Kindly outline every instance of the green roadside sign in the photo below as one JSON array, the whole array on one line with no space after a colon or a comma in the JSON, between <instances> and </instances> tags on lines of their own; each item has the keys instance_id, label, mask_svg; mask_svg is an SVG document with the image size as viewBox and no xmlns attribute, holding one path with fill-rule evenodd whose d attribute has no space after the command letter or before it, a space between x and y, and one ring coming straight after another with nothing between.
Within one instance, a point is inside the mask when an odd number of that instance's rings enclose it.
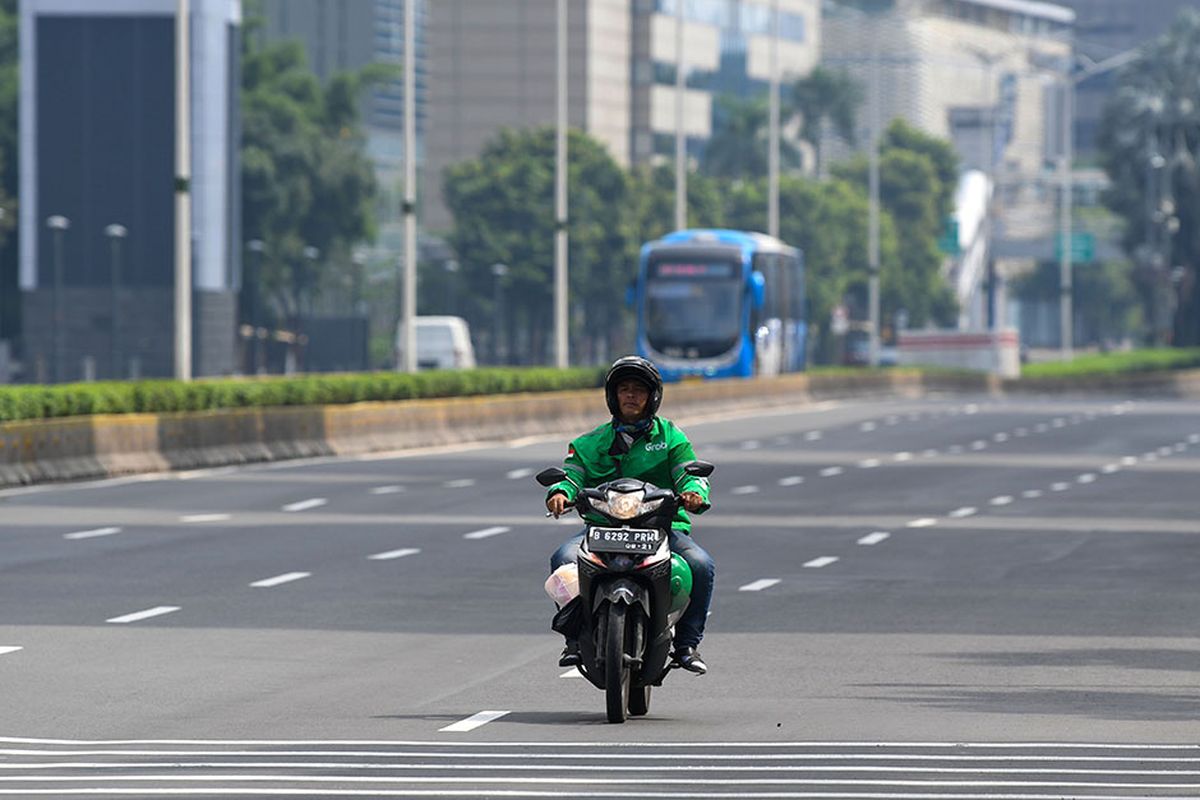
<instances>
[{"instance_id":1,"label":"green roadside sign","mask_svg":"<svg viewBox=\"0 0 1200 800\"><path fill-rule=\"evenodd\" d=\"M1072 233L1071 242L1071 259L1075 262L1084 263L1094 261L1095 255L1095 234L1085 232ZM1061 259L1063 255L1063 238L1060 233L1055 239L1055 259Z\"/></svg>"},{"instance_id":2,"label":"green roadside sign","mask_svg":"<svg viewBox=\"0 0 1200 800\"><path fill-rule=\"evenodd\" d=\"M945 220L944 230L942 235L938 240L938 248L944 254L953 256L958 255L960 251L959 240L959 230L958 221L952 216L948 216Z\"/></svg>"}]
</instances>

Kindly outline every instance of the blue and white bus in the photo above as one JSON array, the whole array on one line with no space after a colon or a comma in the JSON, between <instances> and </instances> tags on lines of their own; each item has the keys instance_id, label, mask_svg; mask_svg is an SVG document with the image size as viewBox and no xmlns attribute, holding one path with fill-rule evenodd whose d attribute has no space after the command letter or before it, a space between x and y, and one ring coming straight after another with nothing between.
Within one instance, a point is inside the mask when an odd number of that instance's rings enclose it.
<instances>
[{"instance_id":1,"label":"blue and white bus","mask_svg":"<svg viewBox=\"0 0 1200 800\"><path fill-rule=\"evenodd\" d=\"M715 229L677 231L642 247L634 296L637 318L637 347L639 354L654 361L667 381L689 377L746 377L804 370L806 362L807 327L804 262L801 251L765 234Z\"/></svg>"}]
</instances>

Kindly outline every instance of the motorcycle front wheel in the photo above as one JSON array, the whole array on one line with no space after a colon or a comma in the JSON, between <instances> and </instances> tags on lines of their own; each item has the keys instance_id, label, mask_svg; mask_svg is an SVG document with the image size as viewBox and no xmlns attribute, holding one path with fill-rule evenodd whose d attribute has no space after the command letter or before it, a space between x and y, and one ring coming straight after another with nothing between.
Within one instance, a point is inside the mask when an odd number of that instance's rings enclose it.
<instances>
[{"instance_id":1,"label":"motorcycle front wheel","mask_svg":"<svg viewBox=\"0 0 1200 800\"><path fill-rule=\"evenodd\" d=\"M619 603L609 604L604 655L605 659L605 687L607 718L610 723L624 723L629 706L631 687L631 670L626 658L626 636L627 606Z\"/></svg>"}]
</instances>

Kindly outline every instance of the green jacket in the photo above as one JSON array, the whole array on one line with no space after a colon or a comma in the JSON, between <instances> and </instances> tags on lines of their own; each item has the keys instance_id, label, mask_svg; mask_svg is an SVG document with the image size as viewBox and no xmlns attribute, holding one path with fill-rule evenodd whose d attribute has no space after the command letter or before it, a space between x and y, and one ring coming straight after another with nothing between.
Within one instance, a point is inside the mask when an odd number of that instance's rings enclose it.
<instances>
[{"instance_id":1,"label":"green jacket","mask_svg":"<svg viewBox=\"0 0 1200 800\"><path fill-rule=\"evenodd\" d=\"M682 465L696 459L692 446L685 434L669 420L656 416L648 434L635 440L626 454L609 455L616 433L612 423L606 423L571 441L563 469L579 487L590 488L621 477L627 477L649 482L661 488L673 488L680 493L690 491L698 494L705 500L699 514L708 508L709 486L707 479L686 474L682 470ZM569 502L575 500L579 489L569 481L563 481L548 488L547 499L556 492L565 494ZM685 509L681 505L672 524L673 529L689 532L691 521ZM597 518L590 521L600 523L604 521Z\"/></svg>"}]
</instances>

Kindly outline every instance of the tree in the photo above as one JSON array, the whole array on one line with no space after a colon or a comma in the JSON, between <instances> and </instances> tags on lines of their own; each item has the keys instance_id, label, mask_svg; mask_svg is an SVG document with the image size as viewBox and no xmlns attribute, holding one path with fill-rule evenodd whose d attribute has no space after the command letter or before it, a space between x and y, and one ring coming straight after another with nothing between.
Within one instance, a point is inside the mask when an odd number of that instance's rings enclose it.
<instances>
[{"instance_id":1,"label":"tree","mask_svg":"<svg viewBox=\"0 0 1200 800\"><path fill-rule=\"evenodd\" d=\"M701 164L703 173L714 177L752 180L768 174L769 112L766 98L743 99L730 95L718 96L714 120L714 132L706 146ZM781 166L796 168L800 163L800 155L794 144L781 137L780 145Z\"/></svg>"},{"instance_id":2,"label":"tree","mask_svg":"<svg viewBox=\"0 0 1200 800\"><path fill-rule=\"evenodd\" d=\"M818 66L807 76L796 80L791 86L790 114L800 119L800 137L812 147L815 155L814 174L821 175L821 134L823 125L827 121L831 123L836 134L843 140L852 146L856 143L855 124L856 113L863 100L863 88L844 70L832 70Z\"/></svg>"},{"instance_id":3,"label":"tree","mask_svg":"<svg viewBox=\"0 0 1200 800\"><path fill-rule=\"evenodd\" d=\"M899 246L899 262L894 272L881 265L881 317L886 320L902 309L907 312L911 325L920 326L930 323L949 325L953 320L955 305L950 288L939 274L943 258L937 247L946 216L952 207L957 169L957 158L948 144L913 129L898 119L890 125L881 141L880 164L880 206L894 222ZM834 175L852 183L865 194L868 182L868 163L864 155L835 167Z\"/></svg>"},{"instance_id":4,"label":"tree","mask_svg":"<svg viewBox=\"0 0 1200 800\"><path fill-rule=\"evenodd\" d=\"M331 282L342 280L334 265L347 263L353 245L374 239L376 185L373 167L366 154L357 101L367 86L391 73L390 69L372 66L357 72L336 74L324 88L308 66L302 46L297 41L263 45L254 34L258 21L250 18L243 48L241 107L243 131L242 158L243 227L247 237L264 242L260 273L251 278L251 292L261 292L277 316L291 320L311 311L315 300Z\"/></svg>"},{"instance_id":5,"label":"tree","mask_svg":"<svg viewBox=\"0 0 1200 800\"><path fill-rule=\"evenodd\" d=\"M555 131L547 127L531 130L504 130L485 145L479 157L447 167L444 177L444 195L455 222L448 240L459 258L464 285L480 287L464 301L465 313L476 331L489 331L506 316L505 349L510 355L519 353L521 363L549 362L553 313ZM571 340L576 346L573 362L605 350L622 329L624 289L635 274L626 205L629 199L629 179L598 141L574 129L568 135L568 166L571 318ZM494 264L505 264L508 273L498 279L491 270Z\"/></svg>"},{"instance_id":6,"label":"tree","mask_svg":"<svg viewBox=\"0 0 1200 800\"><path fill-rule=\"evenodd\" d=\"M1200 282L1196 279L1200 260L1200 11L1184 10L1168 32L1145 48L1143 55L1118 76L1117 89L1104 111L1099 138L1102 162L1113 184L1105 203L1126 221L1124 244L1137 266L1137 276L1145 301L1145 315L1152 323L1151 340L1186 346L1200 345ZM1166 312L1176 292L1179 305L1173 328Z\"/></svg>"}]
</instances>

